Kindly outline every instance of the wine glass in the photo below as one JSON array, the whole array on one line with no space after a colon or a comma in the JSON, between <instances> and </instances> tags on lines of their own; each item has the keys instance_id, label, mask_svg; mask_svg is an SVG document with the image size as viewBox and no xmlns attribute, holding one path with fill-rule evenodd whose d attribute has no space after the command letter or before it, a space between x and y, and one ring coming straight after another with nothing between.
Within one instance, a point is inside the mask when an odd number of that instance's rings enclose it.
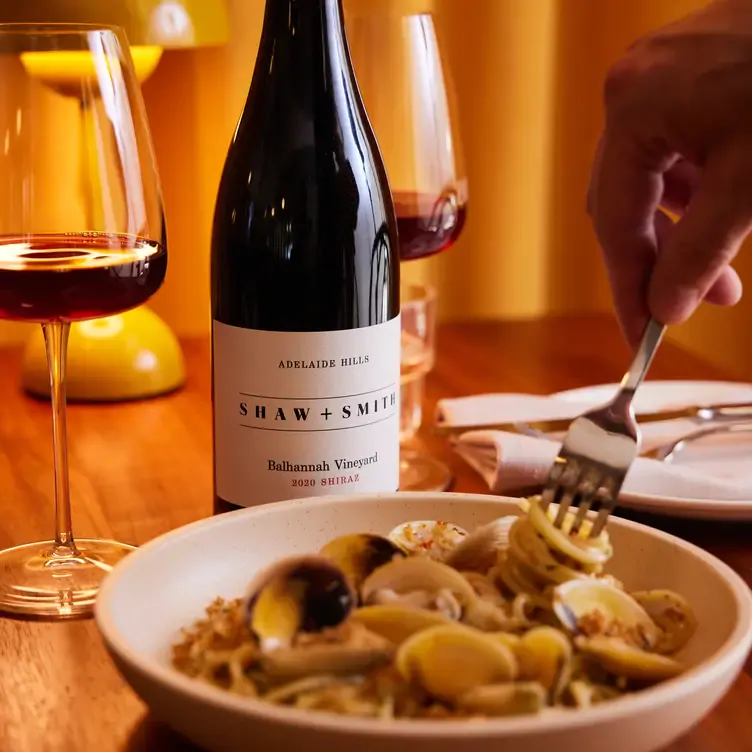
<instances>
[{"instance_id":1,"label":"wine glass","mask_svg":"<svg viewBox=\"0 0 752 752\"><path fill-rule=\"evenodd\" d=\"M396 208L401 260L406 263L447 250L459 237L466 220L468 189L451 80L443 64L430 3L372 2L368 0L351 0L346 6L347 29L354 66L363 98L385 162ZM432 351L419 355L421 370L415 371L416 343L421 341L414 329L415 287L403 282L402 373L402 400L411 403L402 410L420 418L422 412L415 402L422 394L425 375L433 365ZM415 430L401 432L400 490L434 491L447 490L453 478L448 468L415 446ZM430 313L424 321L434 325L435 305L430 289L423 286L420 292Z\"/></svg>"},{"instance_id":2,"label":"wine glass","mask_svg":"<svg viewBox=\"0 0 752 752\"><path fill-rule=\"evenodd\" d=\"M41 323L45 340L51 388L54 472L55 540L23 544L0 552L0 610L27 616L65 618L90 614L102 578L134 547L113 540L75 539L72 532L66 430L66 351L71 322L101 318L140 306L160 288L166 274L167 250L161 191L145 110L127 40L118 28L75 24L0 24L0 291L0 319ZM76 127L83 109L88 128L82 136ZM57 85L56 74L60 69L66 72Z\"/></svg>"}]
</instances>

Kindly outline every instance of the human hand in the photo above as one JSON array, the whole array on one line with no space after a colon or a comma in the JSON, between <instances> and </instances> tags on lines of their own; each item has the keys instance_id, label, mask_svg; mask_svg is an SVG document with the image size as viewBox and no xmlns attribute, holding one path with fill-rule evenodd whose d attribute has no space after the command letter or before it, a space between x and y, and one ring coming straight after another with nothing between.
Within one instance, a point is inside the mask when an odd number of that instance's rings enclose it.
<instances>
[{"instance_id":1,"label":"human hand","mask_svg":"<svg viewBox=\"0 0 752 752\"><path fill-rule=\"evenodd\" d=\"M610 70L605 87L606 123L595 158L587 204L605 258L618 318L630 343L636 344L650 315L668 325L684 322L702 301L731 306L741 298L742 283L730 264L752 227L752 0L717 0L704 9L637 41ZM675 224L660 208L667 209L680 217Z\"/></svg>"}]
</instances>

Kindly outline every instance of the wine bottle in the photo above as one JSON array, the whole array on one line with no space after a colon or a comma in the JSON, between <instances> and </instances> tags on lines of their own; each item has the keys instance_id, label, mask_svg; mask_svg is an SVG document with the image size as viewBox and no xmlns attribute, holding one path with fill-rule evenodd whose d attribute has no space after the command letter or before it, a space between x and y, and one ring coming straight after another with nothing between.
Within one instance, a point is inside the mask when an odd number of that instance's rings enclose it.
<instances>
[{"instance_id":1,"label":"wine bottle","mask_svg":"<svg viewBox=\"0 0 752 752\"><path fill-rule=\"evenodd\" d=\"M357 86L346 37L341 0L267 0L259 49L250 90L227 155L215 209L211 255L215 513L296 497L397 490L399 482L399 394L400 360L399 261L395 211L383 162Z\"/></svg>"}]
</instances>

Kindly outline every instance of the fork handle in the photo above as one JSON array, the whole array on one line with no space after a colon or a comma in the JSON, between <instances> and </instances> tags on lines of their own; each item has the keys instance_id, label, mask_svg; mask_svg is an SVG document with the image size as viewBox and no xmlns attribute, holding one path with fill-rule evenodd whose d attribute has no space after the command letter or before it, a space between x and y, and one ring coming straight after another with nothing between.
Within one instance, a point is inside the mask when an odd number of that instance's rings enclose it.
<instances>
[{"instance_id":1,"label":"fork handle","mask_svg":"<svg viewBox=\"0 0 752 752\"><path fill-rule=\"evenodd\" d=\"M621 392L634 393L642 382L651 363L667 327L651 317L644 332L632 362L621 382Z\"/></svg>"}]
</instances>

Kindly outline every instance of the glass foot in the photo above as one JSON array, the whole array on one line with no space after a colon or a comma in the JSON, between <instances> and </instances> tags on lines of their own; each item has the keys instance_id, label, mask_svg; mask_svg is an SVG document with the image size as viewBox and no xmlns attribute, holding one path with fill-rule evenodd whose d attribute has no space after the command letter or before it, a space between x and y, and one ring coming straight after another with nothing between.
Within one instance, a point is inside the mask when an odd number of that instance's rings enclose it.
<instances>
[{"instance_id":1,"label":"glass foot","mask_svg":"<svg viewBox=\"0 0 752 752\"><path fill-rule=\"evenodd\" d=\"M116 541L79 539L74 549L65 548L56 550L52 541L31 543L0 551L0 612L49 619L65 619L91 615L99 587L103 579L116 564L136 548Z\"/></svg>"},{"instance_id":2,"label":"glass foot","mask_svg":"<svg viewBox=\"0 0 752 752\"><path fill-rule=\"evenodd\" d=\"M429 455L419 451L402 449L400 453L400 476L399 491L432 491L439 492L446 491L451 485L454 479L448 468L443 464Z\"/></svg>"}]
</instances>

